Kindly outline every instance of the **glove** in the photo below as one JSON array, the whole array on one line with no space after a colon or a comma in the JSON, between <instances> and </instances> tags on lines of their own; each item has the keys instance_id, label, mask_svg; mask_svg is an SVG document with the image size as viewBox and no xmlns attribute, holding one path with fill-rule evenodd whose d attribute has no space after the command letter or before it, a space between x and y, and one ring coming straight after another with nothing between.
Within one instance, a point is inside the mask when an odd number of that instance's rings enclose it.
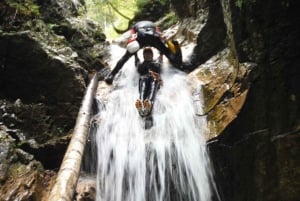
<instances>
[{"instance_id":1,"label":"glove","mask_svg":"<svg viewBox=\"0 0 300 201\"><path fill-rule=\"evenodd\" d=\"M113 81L114 77L112 74L110 74L106 76L104 80L107 84L111 85Z\"/></svg>"}]
</instances>

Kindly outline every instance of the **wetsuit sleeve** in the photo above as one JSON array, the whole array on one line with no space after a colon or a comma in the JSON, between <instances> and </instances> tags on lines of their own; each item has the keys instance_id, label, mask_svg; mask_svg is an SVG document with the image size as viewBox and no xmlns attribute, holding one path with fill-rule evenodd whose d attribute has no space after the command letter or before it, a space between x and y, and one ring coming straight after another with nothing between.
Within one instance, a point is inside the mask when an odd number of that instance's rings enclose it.
<instances>
[{"instance_id":1,"label":"wetsuit sleeve","mask_svg":"<svg viewBox=\"0 0 300 201\"><path fill-rule=\"evenodd\" d=\"M117 63L113 70L112 70L111 74L114 76L118 73L121 68L122 68L126 61L128 61L128 59L134 54L132 54L127 51L126 52L122 57Z\"/></svg>"},{"instance_id":2,"label":"wetsuit sleeve","mask_svg":"<svg viewBox=\"0 0 300 201\"><path fill-rule=\"evenodd\" d=\"M151 42L152 43L151 45L156 48L161 52L159 53L165 55L172 63L173 57L172 52L170 51L160 39L160 37L154 36Z\"/></svg>"},{"instance_id":3,"label":"wetsuit sleeve","mask_svg":"<svg viewBox=\"0 0 300 201\"><path fill-rule=\"evenodd\" d=\"M134 54L135 58L135 66L138 67L141 63L138 57L137 53Z\"/></svg>"},{"instance_id":4,"label":"wetsuit sleeve","mask_svg":"<svg viewBox=\"0 0 300 201\"><path fill-rule=\"evenodd\" d=\"M155 61L159 63L162 63L163 61L163 55L160 51L160 53L156 60Z\"/></svg>"}]
</instances>

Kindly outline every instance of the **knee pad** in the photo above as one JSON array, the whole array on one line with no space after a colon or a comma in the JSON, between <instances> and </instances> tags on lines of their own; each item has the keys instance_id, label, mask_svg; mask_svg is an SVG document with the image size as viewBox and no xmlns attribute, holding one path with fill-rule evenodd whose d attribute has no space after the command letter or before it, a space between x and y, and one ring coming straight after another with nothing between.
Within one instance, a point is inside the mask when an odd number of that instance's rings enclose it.
<instances>
[{"instance_id":1,"label":"knee pad","mask_svg":"<svg viewBox=\"0 0 300 201\"><path fill-rule=\"evenodd\" d=\"M138 42L139 41L134 40L132 41L131 41L128 43L126 49L127 47L128 52L132 54L133 53L137 52L140 48L140 46Z\"/></svg>"}]
</instances>

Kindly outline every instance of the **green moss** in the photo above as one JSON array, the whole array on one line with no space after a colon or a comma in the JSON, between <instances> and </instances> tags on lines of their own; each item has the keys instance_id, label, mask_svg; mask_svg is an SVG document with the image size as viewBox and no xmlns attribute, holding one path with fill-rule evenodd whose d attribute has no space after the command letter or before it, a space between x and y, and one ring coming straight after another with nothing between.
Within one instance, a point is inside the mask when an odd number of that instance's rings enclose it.
<instances>
[{"instance_id":1,"label":"green moss","mask_svg":"<svg viewBox=\"0 0 300 201\"><path fill-rule=\"evenodd\" d=\"M16 177L25 172L27 172L26 167L26 166L20 163L16 163L12 165L11 165L9 170L9 174L11 178L12 178Z\"/></svg>"},{"instance_id":2,"label":"green moss","mask_svg":"<svg viewBox=\"0 0 300 201\"><path fill-rule=\"evenodd\" d=\"M168 28L175 24L179 21L178 16L174 13L176 12L172 12L168 13L164 18L164 21L163 22L160 26L160 29L163 30Z\"/></svg>"},{"instance_id":3,"label":"green moss","mask_svg":"<svg viewBox=\"0 0 300 201\"><path fill-rule=\"evenodd\" d=\"M176 16L175 12L170 12L170 13L166 15L167 21L166 25L170 25L169 26L176 24L178 21L179 20L177 14Z\"/></svg>"},{"instance_id":4,"label":"green moss","mask_svg":"<svg viewBox=\"0 0 300 201\"><path fill-rule=\"evenodd\" d=\"M30 15L36 16L40 16L39 7L38 5L34 3L30 0L25 0L22 2L17 2L10 0L8 2L8 3L10 7L17 9L17 12L23 15L32 16Z\"/></svg>"},{"instance_id":5,"label":"green moss","mask_svg":"<svg viewBox=\"0 0 300 201\"><path fill-rule=\"evenodd\" d=\"M243 0L236 0L235 4L238 8L242 9L241 8L243 4Z\"/></svg>"},{"instance_id":6,"label":"green moss","mask_svg":"<svg viewBox=\"0 0 300 201\"><path fill-rule=\"evenodd\" d=\"M136 4L137 8L141 9L147 4L151 3L151 4L155 2L156 1L151 0L136 0ZM156 2L158 2L162 5L164 6L165 5L170 2L167 0L160 0L158 1Z\"/></svg>"}]
</instances>

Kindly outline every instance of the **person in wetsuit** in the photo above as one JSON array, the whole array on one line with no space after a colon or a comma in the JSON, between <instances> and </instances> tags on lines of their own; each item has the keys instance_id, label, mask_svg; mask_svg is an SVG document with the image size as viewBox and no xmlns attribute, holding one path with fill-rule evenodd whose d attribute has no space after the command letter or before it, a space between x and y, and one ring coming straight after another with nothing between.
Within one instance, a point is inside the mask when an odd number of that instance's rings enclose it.
<instances>
[{"instance_id":1,"label":"person in wetsuit","mask_svg":"<svg viewBox=\"0 0 300 201\"><path fill-rule=\"evenodd\" d=\"M136 54L139 49L148 46L154 47L167 57L174 67L178 68L182 68L182 58L181 51L179 45L177 41L168 41L168 47L163 43L161 39L161 35L157 26L151 21L140 21L134 25L130 30L131 36L127 43L127 50L120 60L118 61L116 65L110 73L104 79L107 84L112 84L113 80L115 76L123 66L128 59L133 55Z\"/></svg>"},{"instance_id":2,"label":"person in wetsuit","mask_svg":"<svg viewBox=\"0 0 300 201\"><path fill-rule=\"evenodd\" d=\"M162 59L162 55L161 54L157 60L153 60L153 52L151 48L147 47L148 48L144 48L143 53L144 60L142 64L137 56L138 55L135 55L135 59L137 68L137 70L140 76L139 81L139 99L137 99L135 105L138 110L139 114L143 117L147 116L151 114L156 94L158 90L162 84L162 81L160 77Z\"/></svg>"}]
</instances>

